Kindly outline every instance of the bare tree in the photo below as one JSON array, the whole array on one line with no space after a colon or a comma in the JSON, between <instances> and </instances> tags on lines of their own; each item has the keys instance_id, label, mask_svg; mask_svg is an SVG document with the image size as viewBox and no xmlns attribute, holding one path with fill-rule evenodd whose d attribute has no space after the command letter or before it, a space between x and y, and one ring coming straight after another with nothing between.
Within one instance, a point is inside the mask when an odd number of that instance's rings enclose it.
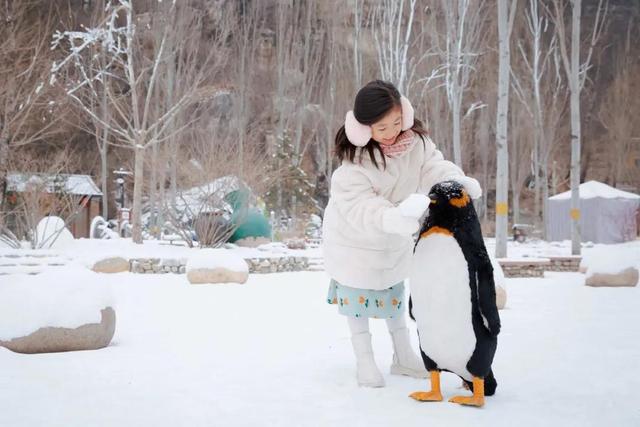
<instances>
[{"instance_id":1,"label":"bare tree","mask_svg":"<svg viewBox=\"0 0 640 427\"><path fill-rule=\"evenodd\" d=\"M519 62L512 76L514 92L533 123L533 145L531 153L531 169L534 182L534 221L538 221L542 204L542 225L547 222L547 200L549 196L549 160L556 142L558 129L566 109L568 93L566 84L561 71L560 55L557 40L557 35L550 30L548 16L537 0L530 0L524 15L524 22L527 36L518 41ZM546 226L541 229L546 233Z\"/></svg>"},{"instance_id":2,"label":"bare tree","mask_svg":"<svg viewBox=\"0 0 640 427\"><path fill-rule=\"evenodd\" d=\"M582 63L580 59L582 0L572 0L571 49L569 58L567 46L566 28L564 18L564 2L553 0L554 14L554 21L558 35L558 39L562 61L567 78L570 91L571 121L571 205L570 216L571 220L572 254L578 256L581 252L580 219L580 202L579 198L581 143L581 136L580 93L585 83L588 71L591 65L591 59L594 48L603 31L608 8L608 0L599 0L594 23L586 58Z\"/></svg>"},{"instance_id":3,"label":"bare tree","mask_svg":"<svg viewBox=\"0 0 640 427\"><path fill-rule=\"evenodd\" d=\"M178 164L180 180L175 207L167 203L164 207L169 228L190 246L194 246L194 234L196 235L200 246L218 246L226 242L244 220L250 205L256 206L255 196L261 194L278 179L279 173L270 168L268 153L256 145L246 145L242 147L236 143L235 132L215 123L210 114L203 114L197 124L186 132L191 141L189 147L181 150ZM233 197L248 197L248 200L233 200ZM239 159L244 159L245 165L240 165Z\"/></svg>"},{"instance_id":4,"label":"bare tree","mask_svg":"<svg viewBox=\"0 0 640 427\"><path fill-rule=\"evenodd\" d=\"M83 31L72 31L58 32L54 35L53 48L61 48L66 43L68 55L61 61L52 65L52 82L64 69L72 68L77 76L76 81L71 81L67 93L89 116L109 130L117 144L133 150L135 162L134 171L133 219L133 242L142 243L141 217L144 157L149 148L180 132L181 128L176 129L172 126L173 120L179 113L202 97L201 87L205 79L206 63L217 52L212 48L203 61L190 64L191 73L170 105L153 103L154 95L159 88L158 81L162 62L184 60L184 52L188 45L198 41L188 38L173 45L168 43L177 15L175 2L160 8L155 19L150 19L147 25L162 34L150 48L145 43L146 32L136 24L132 3L127 0L118 0L117 4L109 5L106 19L97 27ZM75 93L86 86L93 88L103 86L107 93L110 113L108 123L101 119L92 108L96 103L89 103ZM109 61L106 66L91 73L86 70L96 67L95 59L87 55L88 48L99 45L108 52ZM124 26L118 26L119 19L124 18ZM117 93L114 88L116 82L121 88ZM198 20L190 22L197 29Z\"/></svg>"},{"instance_id":5,"label":"bare tree","mask_svg":"<svg viewBox=\"0 0 640 427\"><path fill-rule=\"evenodd\" d=\"M623 182L630 182L634 177L629 174L630 168L625 168L625 163L629 157L635 144L634 137L640 134L640 126L636 118L637 113L640 109L640 101L638 90L634 93L632 89L637 77L640 66L631 53L632 35L637 26L636 17L630 15L624 45L617 53L614 68L616 74L604 97L597 116L608 131L607 139L609 146L605 153L609 168L610 184L615 186Z\"/></svg>"},{"instance_id":6,"label":"bare tree","mask_svg":"<svg viewBox=\"0 0 640 427\"><path fill-rule=\"evenodd\" d=\"M532 161L534 140L533 131L534 127L531 118L532 113L526 104L512 104L509 109L510 121L510 136L508 141L509 149L509 182L511 187L512 201L512 220L514 224L521 223L521 206L520 204L522 191L531 175L534 162Z\"/></svg>"},{"instance_id":7,"label":"bare tree","mask_svg":"<svg viewBox=\"0 0 640 427\"><path fill-rule=\"evenodd\" d=\"M501 258L507 256L508 210L508 166L509 158L507 138L507 131L509 103L510 51L510 39L516 8L516 0L512 0L509 7L509 0L498 0L499 54L499 75L498 98L496 125L496 153L497 157L496 164L497 169L496 178L496 257Z\"/></svg>"},{"instance_id":8,"label":"bare tree","mask_svg":"<svg viewBox=\"0 0 640 427\"><path fill-rule=\"evenodd\" d=\"M59 125L65 113L60 92L46 85L51 58L48 46L50 40L49 35L55 24L55 3L47 1L21 1L19 2L5 2L0 9L0 88L0 211L2 211L6 188L6 181L9 165L8 161L11 151L35 142L41 141L65 131L65 127Z\"/></svg>"},{"instance_id":9,"label":"bare tree","mask_svg":"<svg viewBox=\"0 0 640 427\"><path fill-rule=\"evenodd\" d=\"M475 71L475 65L481 53L481 49L486 33L486 28L483 26L487 12L484 0L442 0L441 5L445 17L446 31L444 48L440 48L443 62L446 93L452 119L452 134L453 160L457 165L462 166L461 134L461 125L464 93L468 88L472 75Z\"/></svg>"},{"instance_id":10,"label":"bare tree","mask_svg":"<svg viewBox=\"0 0 640 427\"><path fill-rule=\"evenodd\" d=\"M373 11L374 35L380 72L383 79L393 82L401 93L405 93L411 85L409 80L412 64L412 60L409 50L412 40L412 34L417 0L399 0L382 0ZM407 7L406 16L405 15L405 2Z\"/></svg>"}]
</instances>

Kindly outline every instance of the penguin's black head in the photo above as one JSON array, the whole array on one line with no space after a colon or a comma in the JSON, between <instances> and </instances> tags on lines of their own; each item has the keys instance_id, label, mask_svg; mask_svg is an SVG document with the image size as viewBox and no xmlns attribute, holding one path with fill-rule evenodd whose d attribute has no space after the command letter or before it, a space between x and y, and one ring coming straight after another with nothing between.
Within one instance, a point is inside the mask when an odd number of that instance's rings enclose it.
<instances>
[{"instance_id":1,"label":"penguin's black head","mask_svg":"<svg viewBox=\"0 0 640 427\"><path fill-rule=\"evenodd\" d=\"M471 199L462 185L455 181L444 181L434 185L428 195L431 200L430 211L435 212L449 211L452 210L463 209L471 204Z\"/></svg>"}]
</instances>

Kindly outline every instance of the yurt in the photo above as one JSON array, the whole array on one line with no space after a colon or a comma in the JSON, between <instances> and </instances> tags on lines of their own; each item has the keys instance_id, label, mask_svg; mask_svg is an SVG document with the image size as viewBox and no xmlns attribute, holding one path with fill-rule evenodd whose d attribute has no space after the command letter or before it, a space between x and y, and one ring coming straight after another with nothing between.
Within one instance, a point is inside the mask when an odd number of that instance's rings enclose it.
<instances>
[{"instance_id":1,"label":"yurt","mask_svg":"<svg viewBox=\"0 0 640 427\"><path fill-rule=\"evenodd\" d=\"M589 181L579 185L580 201L580 220L581 240L597 243L618 243L636 239L638 228L638 211L640 207L640 195L620 190L596 181ZM571 223L570 216L571 192L567 191L548 198L547 239L553 241L571 239Z\"/></svg>"}]
</instances>

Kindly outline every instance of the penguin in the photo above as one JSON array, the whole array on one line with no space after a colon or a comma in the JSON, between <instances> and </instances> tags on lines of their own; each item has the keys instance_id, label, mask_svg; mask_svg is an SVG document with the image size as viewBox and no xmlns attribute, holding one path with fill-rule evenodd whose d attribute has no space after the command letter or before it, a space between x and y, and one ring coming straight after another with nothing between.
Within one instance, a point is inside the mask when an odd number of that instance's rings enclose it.
<instances>
[{"instance_id":1,"label":"penguin","mask_svg":"<svg viewBox=\"0 0 640 427\"><path fill-rule=\"evenodd\" d=\"M440 386L440 371L447 371L459 375L472 392L473 396L454 396L449 402L479 407L484 405L484 397L494 395L497 385L491 367L497 347L497 339L501 326L497 307L492 265L484 243L477 214L470 198L462 185L454 181L444 181L433 186L429 194L431 201L428 215L422 225L415 247L409 279L410 288L409 309L410 317L416 321L421 353L425 366L431 375L431 392L417 391L409 396L418 401L443 401Z\"/></svg>"}]
</instances>

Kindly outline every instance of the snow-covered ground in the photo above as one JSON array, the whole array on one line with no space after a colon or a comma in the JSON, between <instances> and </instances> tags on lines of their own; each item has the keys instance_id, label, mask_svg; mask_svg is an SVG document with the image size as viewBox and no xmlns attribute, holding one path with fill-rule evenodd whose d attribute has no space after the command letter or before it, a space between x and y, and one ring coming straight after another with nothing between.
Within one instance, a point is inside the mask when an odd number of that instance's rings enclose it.
<instances>
[{"instance_id":1,"label":"snow-covered ground","mask_svg":"<svg viewBox=\"0 0 640 427\"><path fill-rule=\"evenodd\" d=\"M20 356L0 347L0 425L5 426L165 426L343 426L410 426L441 425L445 426L640 425L640 406L634 396L640 388L640 375L635 369L640 356L640 288L592 288L584 286L584 275L577 273L546 273L543 279L507 279L508 302L501 314L503 326L494 366L499 385L496 396L488 398L484 409L469 408L447 403L418 403L407 397L410 392L427 389L427 381L387 375L392 356L390 340L383 321L372 321L376 357L388 383L384 389L360 389L355 382L355 366L346 321L325 300L328 279L323 271L252 275L245 285L189 285L185 275L143 275L120 273L113 275L113 295L117 303L117 330L111 346L95 351ZM622 245L585 247L585 258L614 253L640 263L640 241ZM446 398L461 392L459 379L450 374L443 374L443 392ZM0 276L0 284L17 276ZM534 243L528 252L536 256Z\"/></svg>"}]
</instances>

